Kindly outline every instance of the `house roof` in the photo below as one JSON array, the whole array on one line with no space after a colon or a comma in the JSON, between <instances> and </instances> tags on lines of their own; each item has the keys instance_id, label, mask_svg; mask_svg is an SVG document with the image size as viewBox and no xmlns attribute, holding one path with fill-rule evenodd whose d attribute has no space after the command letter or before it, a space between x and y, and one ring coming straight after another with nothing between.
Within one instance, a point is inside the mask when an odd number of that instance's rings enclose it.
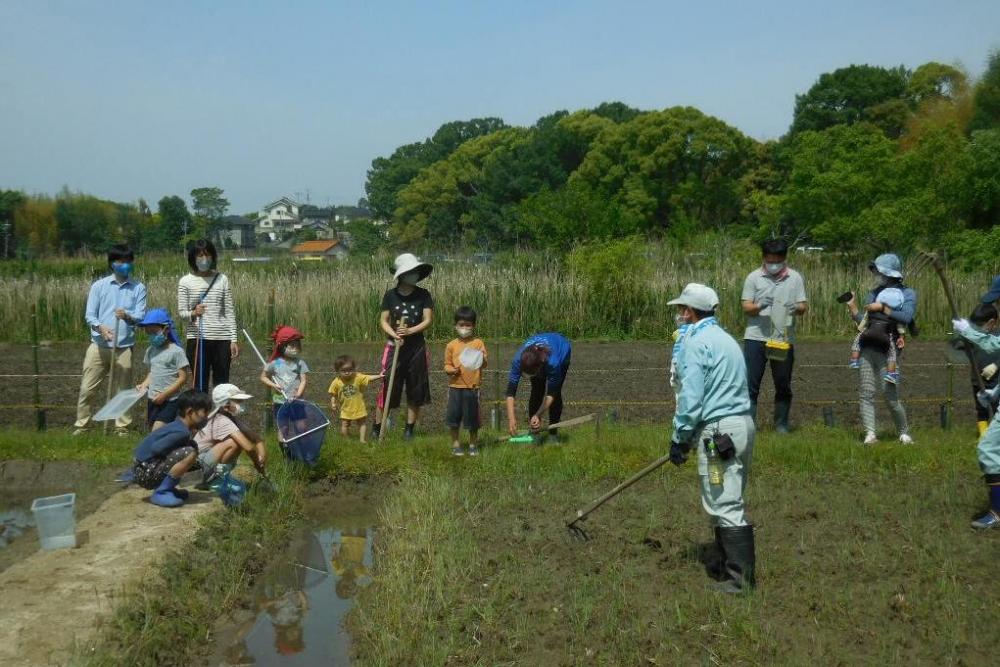
<instances>
[{"instance_id":1,"label":"house roof","mask_svg":"<svg viewBox=\"0 0 1000 667\"><path fill-rule=\"evenodd\" d=\"M234 215L226 216L221 220L226 224L239 226L240 225L256 225L255 221L246 219L242 216Z\"/></svg>"},{"instance_id":2,"label":"house roof","mask_svg":"<svg viewBox=\"0 0 1000 667\"><path fill-rule=\"evenodd\" d=\"M304 253L327 252L339 244L339 240L315 240L313 241L307 241L294 246L291 250L292 253Z\"/></svg>"},{"instance_id":3,"label":"house roof","mask_svg":"<svg viewBox=\"0 0 1000 667\"><path fill-rule=\"evenodd\" d=\"M282 197L264 206L262 210L269 210L281 205L300 207L299 203L296 202L288 197Z\"/></svg>"}]
</instances>

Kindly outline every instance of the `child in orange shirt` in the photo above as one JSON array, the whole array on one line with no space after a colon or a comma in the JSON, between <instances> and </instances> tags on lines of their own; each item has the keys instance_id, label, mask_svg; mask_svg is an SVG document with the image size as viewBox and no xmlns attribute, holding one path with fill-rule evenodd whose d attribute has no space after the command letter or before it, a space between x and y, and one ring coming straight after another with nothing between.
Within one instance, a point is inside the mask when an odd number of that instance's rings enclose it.
<instances>
[{"instance_id":1,"label":"child in orange shirt","mask_svg":"<svg viewBox=\"0 0 1000 667\"><path fill-rule=\"evenodd\" d=\"M448 401L445 421L450 430L453 454L460 457L464 454L460 441L460 428L465 427L469 432L469 456L478 456L477 437L481 423L479 399L482 371L487 365L487 351L482 340L473 335L478 315L472 307L462 306L455 313L455 326L458 337L446 345L444 367L449 379Z\"/></svg>"}]
</instances>

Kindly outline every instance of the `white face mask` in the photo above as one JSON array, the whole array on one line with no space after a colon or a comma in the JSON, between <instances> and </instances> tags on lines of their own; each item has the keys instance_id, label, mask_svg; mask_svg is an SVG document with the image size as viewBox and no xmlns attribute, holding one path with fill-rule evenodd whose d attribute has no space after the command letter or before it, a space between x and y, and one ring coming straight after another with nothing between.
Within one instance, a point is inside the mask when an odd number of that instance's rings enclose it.
<instances>
[{"instance_id":1,"label":"white face mask","mask_svg":"<svg viewBox=\"0 0 1000 667\"><path fill-rule=\"evenodd\" d=\"M462 327L458 326L460 327L456 327L456 331L460 338L467 338L471 336L473 332L473 329L469 327Z\"/></svg>"},{"instance_id":2,"label":"white face mask","mask_svg":"<svg viewBox=\"0 0 1000 667\"><path fill-rule=\"evenodd\" d=\"M399 281L404 284L415 286L419 282L420 278L418 271L411 271L403 274L399 277Z\"/></svg>"},{"instance_id":3,"label":"white face mask","mask_svg":"<svg viewBox=\"0 0 1000 667\"><path fill-rule=\"evenodd\" d=\"M198 257L195 261L197 269L202 272L210 270L211 268L212 261L210 257Z\"/></svg>"},{"instance_id":4,"label":"white face mask","mask_svg":"<svg viewBox=\"0 0 1000 667\"><path fill-rule=\"evenodd\" d=\"M785 265L784 261L777 263L766 263L765 267L767 271L770 275L776 275L781 272Z\"/></svg>"},{"instance_id":5,"label":"white face mask","mask_svg":"<svg viewBox=\"0 0 1000 667\"><path fill-rule=\"evenodd\" d=\"M240 403L235 401L231 401L229 405L229 412L234 416L242 414L245 410L244 406Z\"/></svg>"},{"instance_id":6,"label":"white face mask","mask_svg":"<svg viewBox=\"0 0 1000 667\"><path fill-rule=\"evenodd\" d=\"M685 325L689 323L687 316L682 314L676 314L674 320L675 318L675 325L679 327Z\"/></svg>"},{"instance_id":7,"label":"white face mask","mask_svg":"<svg viewBox=\"0 0 1000 667\"><path fill-rule=\"evenodd\" d=\"M293 359L298 357L300 350L297 348L291 347L287 347L284 352L284 357Z\"/></svg>"}]
</instances>

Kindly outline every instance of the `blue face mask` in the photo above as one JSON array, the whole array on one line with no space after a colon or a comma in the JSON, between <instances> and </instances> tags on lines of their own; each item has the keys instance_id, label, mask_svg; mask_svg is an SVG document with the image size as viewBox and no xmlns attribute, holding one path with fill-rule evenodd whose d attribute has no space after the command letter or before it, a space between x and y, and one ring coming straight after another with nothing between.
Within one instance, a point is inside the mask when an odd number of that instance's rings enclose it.
<instances>
[{"instance_id":1,"label":"blue face mask","mask_svg":"<svg viewBox=\"0 0 1000 667\"><path fill-rule=\"evenodd\" d=\"M126 262L117 262L111 265L113 270L117 275L127 278L131 274L133 267L132 263Z\"/></svg>"},{"instance_id":2,"label":"blue face mask","mask_svg":"<svg viewBox=\"0 0 1000 667\"><path fill-rule=\"evenodd\" d=\"M151 345L158 348L164 346L168 340L167 336L163 333L157 333L150 337L150 341Z\"/></svg>"}]
</instances>

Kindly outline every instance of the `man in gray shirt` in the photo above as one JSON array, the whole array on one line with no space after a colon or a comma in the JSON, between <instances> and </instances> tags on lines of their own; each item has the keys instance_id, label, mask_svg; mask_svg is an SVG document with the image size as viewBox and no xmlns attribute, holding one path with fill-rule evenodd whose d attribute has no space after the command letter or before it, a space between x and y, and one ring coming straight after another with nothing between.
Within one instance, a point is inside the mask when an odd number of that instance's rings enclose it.
<instances>
[{"instance_id":1,"label":"man in gray shirt","mask_svg":"<svg viewBox=\"0 0 1000 667\"><path fill-rule=\"evenodd\" d=\"M743 312L748 316L744 337L744 352L752 413L756 422L757 401L765 368L769 360L775 389L774 421L776 432L787 433L789 429L789 415L792 397L791 382L794 359L794 335L795 317L804 314L808 308L804 282L800 274L787 266L787 243L781 239L769 239L762 244L763 266L752 271L746 278L741 296Z\"/></svg>"}]
</instances>

